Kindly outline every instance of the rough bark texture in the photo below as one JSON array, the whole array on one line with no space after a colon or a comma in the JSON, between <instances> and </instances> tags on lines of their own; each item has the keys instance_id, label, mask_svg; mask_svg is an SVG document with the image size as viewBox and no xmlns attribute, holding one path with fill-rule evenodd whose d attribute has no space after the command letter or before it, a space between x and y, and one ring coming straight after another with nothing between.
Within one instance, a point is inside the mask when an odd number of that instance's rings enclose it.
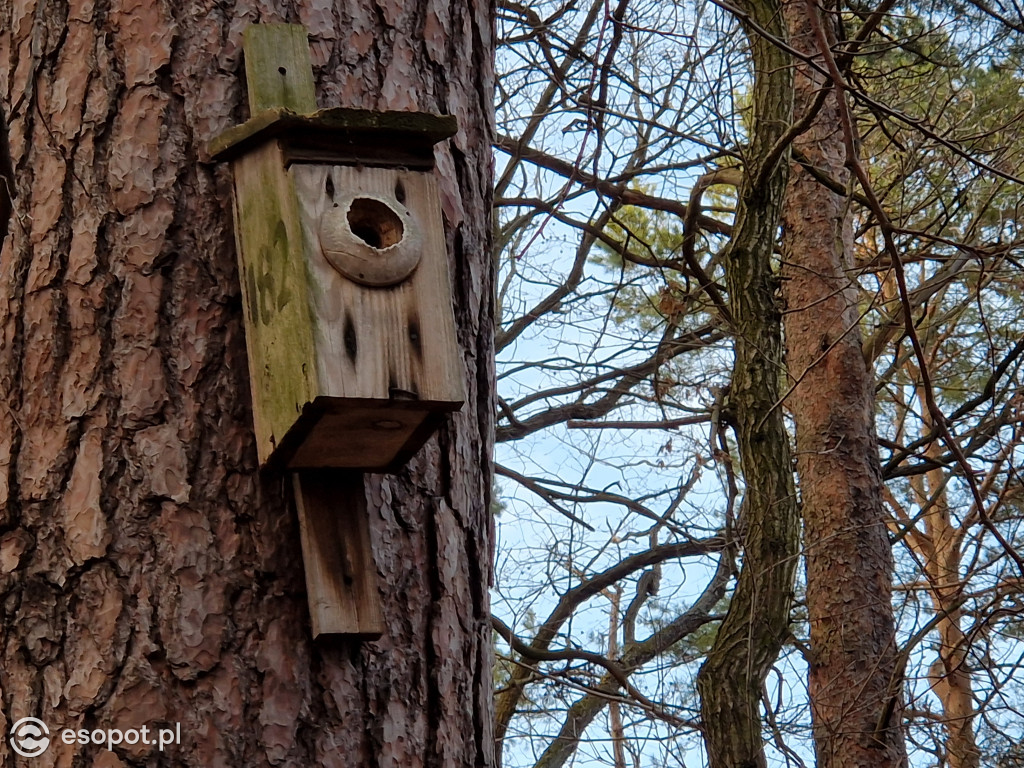
<instances>
[{"instance_id":1,"label":"rough bark texture","mask_svg":"<svg viewBox=\"0 0 1024 768\"><path fill-rule=\"evenodd\" d=\"M752 29L748 29L754 63L754 121L740 189L733 235L726 256L727 282L735 334L735 357L729 405L736 423L744 490L741 518L743 564L728 612L697 679L706 747L711 768L758 768L766 765L762 739L761 696L765 677L777 657L787 633L799 539L799 522L788 442L780 401L783 358L780 309L772 257L788 171L788 150L774 151L792 119L792 73L789 56ZM744 5L757 25L779 38L787 37L778 2L759 0Z\"/></svg>"},{"instance_id":2,"label":"rough bark texture","mask_svg":"<svg viewBox=\"0 0 1024 768\"><path fill-rule=\"evenodd\" d=\"M856 291L848 272L852 266L852 232L848 198L829 191L798 166L793 169L784 207L783 242L787 358L790 375L799 382L788 401L796 426L796 443L804 528L811 655L809 687L818 768L881 768L906 764L899 700L901 690L890 597L893 562L888 539L874 421L873 382L862 351ZM842 183L849 179L835 93L830 93L809 130L795 141L795 147L813 164ZM805 2L787 2L785 14L794 48L810 53L816 50ZM824 76L800 62L795 83L797 118L807 113L825 82Z\"/></svg>"},{"instance_id":3,"label":"rough bark texture","mask_svg":"<svg viewBox=\"0 0 1024 768\"><path fill-rule=\"evenodd\" d=\"M0 260L0 732L22 716L37 715L52 728L130 728L180 720L183 743L162 755L140 744L114 750L54 743L43 757L24 761L0 743L2 765L65 766L481 766L491 764L491 633L487 622L490 567L489 499L493 385L493 279L490 258L492 11L487 2L420 3L395 0L216 2L209 0L5 0L0 3L0 80L9 111L20 208ZM257 476L226 167L208 163L206 142L242 119L241 36L246 24L257 22L302 22L309 30L321 105L453 112L459 118L460 134L437 153L468 403L396 477L368 477L366 491L388 632L378 643L311 643L296 520L282 476Z\"/></svg>"}]
</instances>

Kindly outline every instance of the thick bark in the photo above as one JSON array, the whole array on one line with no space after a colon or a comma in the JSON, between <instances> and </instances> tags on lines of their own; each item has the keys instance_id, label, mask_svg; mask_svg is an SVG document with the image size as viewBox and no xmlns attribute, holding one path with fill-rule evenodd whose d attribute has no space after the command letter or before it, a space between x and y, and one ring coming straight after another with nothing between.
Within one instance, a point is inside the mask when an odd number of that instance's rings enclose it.
<instances>
[{"instance_id":1,"label":"thick bark","mask_svg":"<svg viewBox=\"0 0 1024 768\"><path fill-rule=\"evenodd\" d=\"M56 728L130 728L180 721L183 743L160 756L150 747L52 744L43 757L25 762L0 743L3 765L350 766L479 766L491 764L491 631L487 622L490 567L489 507L493 388L493 279L490 255L492 11L486 2L421 3L380 0L274 2L30 0L0 2L0 69L8 106L19 209L0 258L0 602L0 731L29 714ZM387 632L378 643L311 643L296 518L282 476L257 475L226 167L209 164L205 148L211 137L242 120L241 35L247 23L297 21L308 26L321 105L424 110L457 114L461 133L437 155L469 402L400 474L367 478L366 491Z\"/></svg>"},{"instance_id":2,"label":"thick bark","mask_svg":"<svg viewBox=\"0 0 1024 768\"><path fill-rule=\"evenodd\" d=\"M789 56L754 30L748 29L754 64L752 139L745 155L734 229L725 259L731 312L734 320L735 357L729 405L736 424L744 489L741 519L743 564L727 615L697 679L706 747L711 768L756 768L766 766L762 737L761 696L764 679L777 657L787 633L799 539L799 522L788 442L780 401L783 358L780 309L777 294L778 278L773 269L772 256L787 177L789 152L778 143L792 119L792 71ZM779 39L787 36L776 1L760 0L744 5L757 25Z\"/></svg>"},{"instance_id":3,"label":"thick bark","mask_svg":"<svg viewBox=\"0 0 1024 768\"><path fill-rule=\"evenodd\" d=\"M879 768L906 765L899 701L901 687L891 603L892 554L888 541L874 419L873 381L862 351L856 290L852 280L852 231L848 197L832 193L799 167L793 168L784 208L783 243L787 359L791 376L798 382L787 402L794 418L804 528L811 657L809 684L817 763L820 768ZM849 178L835 92L828 93L815 120L794 144L812 164L842 183ZM816 50L806 2L787 2L785 12L793 47L809 53ZM795 85L797 118L809 112L826 82L826 77L799 62Z\"/></svg>"}]
</instances>

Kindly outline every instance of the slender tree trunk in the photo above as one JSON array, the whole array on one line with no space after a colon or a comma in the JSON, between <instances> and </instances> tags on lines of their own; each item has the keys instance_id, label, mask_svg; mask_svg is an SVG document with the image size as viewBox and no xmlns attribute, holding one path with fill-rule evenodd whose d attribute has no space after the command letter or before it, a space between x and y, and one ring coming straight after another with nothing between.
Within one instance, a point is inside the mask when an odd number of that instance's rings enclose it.
<instances>
[{"instance_id":1,"label":"slender tree trunk","mask_svg":"<svg viewBox=\"0 0 1024 768\"><path fill-rule=\"evenodd\" d=\"M899 700L901 689L891 603L892 556L888 539L876 438L872 378L864 358L858 319L857 293L852 280L852 231L848 197L831 192L797 165L791 175L784 211L783 244L787 355L790 374L798 382L788 402L796 424L797 461L803 510L811 655L809 690L818 768L879 768L906 765ZM849 180L835 94L830 91L808 131L795 140L794 148L823 172L844 184ZM785 12L793 47L809 53L817 51L805 1L787 2ZM826 77L799 62L796 75L796 117L806 114L826 84Z\"/></svg>"},{"instance_id":2,"label":"slender tree trunk","mask_svg":"<svg viewBox=\"0 0 1024 768\"><path fill-rule=\"evenodd\" d=\"M929 507L924 517L927 551L920 553L928 579L933 608L939 619L936 627L939 637L938 657L932 667L933 690L941 702L946 734L945 755L948 768L980 768L980 755L974 733L975 704L971 676L967 664L968 639L962 629L963 614L960 605L964 585L960 576L962 532L953 521L946 492L946 478L943 470L932 470L925 475L923 483L912 483L920 505ZM939 459L942 452L941 445L937 440L924 451L928 458ZM921 414L923 430L932 431L932 421L926 410Z\"/></svg>"},{"instance_id":3,"label":"slender tree trunk","mask_svg":"<svg viewBox=\"0 0 1024 768\"><path fill-rule=\"evenodd\" d=\"M180 721L182 742L160 756L150 747L52 744L42 758L24 760L0 743L2 765L189 766L483 766L492 764L491 633L487 620L490 567L489 504L493 384L493 279L490 254L492 11L486 2L419 3L390 0L228 2L144 0L3 0L0 4L0 66L19 192L16 217L0 257L0 652L0 730L30 714L54 728L133 728ZM366 491L387 632L379 642L311 643L296 520L282 476L257 474L226 167L209 164L205 146L212 137L243 119L240 36L256 22L303 22L309 29L321 105L423 110L457 114L461 132L437 156L469 402L400 474L367 479Z\"/></svg>"},{"instance_id":4,"label":"slender tree trunk","mask_svg":"<svg viewBox=\"0 0 1024 768\"><path fill-rule=\"evenodd\" d=\"M613 761L614 768L626 768L625 757L625 737L620 707L618 701L609 701L609 735L612 741ZM620 628L619 614L622 591L620 586L605 591L610 600L607 658L616 660L619 655L618 633Z\"/></svg>"},{"instance_id":5,"label":"slender tree trunk","mask_svg":"<svg viewBox=\"0 0 1024 768\"><path fill-rule=\"evenodd\" d=\"M778 278L773 269L772 258L787 176L789 150L778 145L792 119L792 69L789 55L752 28L748 27L754 67L752 135L745 157L733 235L726 254L727 281L735 335L735 357L729 405L736 423L744 488L741 518L743 564L726 618L722 622L712 648L697 678L705 743L711 768L756 768L766 766L762 739L761 694L766 675L777 657L787 633L799 539L799 521L787 435L780 405L783 362L780 309L777 296ZM756 0L742 6L758 26L780 40L787 38L779 6L774 0Z\"/></svg>"},{"instance_id":6,"label":"slender tree trunk","mask_svg":"<svg viewBox=\"0 0 1024 768\"><path fill-rule=\"evenodd\" d=\"M729 563L723 559L703 592L688 609L668 624L654 631L646 638L627 643L622 649L619 662L623 670L636 670L665 653L684 638L711 621L711 611L724 595L730 573ZM535 762L535 768L561 768L572 759L586 730L609 703L609 697L622 695L621 684L611 673L607 671L593 687L596 693L589 693L578 699L569 707L558 734Z\"/></svg>"},{"instance_id":7,"label":"slender tree trunk","mask_svg":"<svg viewBox=\"0 0 1024 768\"><path fill-rule=\"evenodd\" d=\"M963 614L959 606L963 586L960 580L959 564L960 558L959 547L960 533L950 522L948 505L942 499L941 508L930 513L944 515L944 519L930 526L935 544L935 559L928 570L934 570L933 578L932 599L935 611L942 615L937 626L939 637L938 657L933 667L933 685L942 705L946 735L946 761L949 768L980 768L980 754L974 734L975 704L971 677L967 657L969 642L962 629Z\"/></svg>"}]
</instances>

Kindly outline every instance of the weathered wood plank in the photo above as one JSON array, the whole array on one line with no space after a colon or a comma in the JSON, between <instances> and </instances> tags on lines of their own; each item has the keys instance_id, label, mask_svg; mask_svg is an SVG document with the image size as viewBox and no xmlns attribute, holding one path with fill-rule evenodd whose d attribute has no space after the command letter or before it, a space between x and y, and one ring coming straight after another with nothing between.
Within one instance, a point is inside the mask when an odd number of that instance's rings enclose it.
<instances>
[{"instance_id":1,"label":"weathered wood plank","mask_svg":"<svg viewBox=\"0 0 1024 768\"><path fill-rule=\"evenodd\" d=\"M247 334L246 338L252 389L254 421L260 462L265 463L290 429L304 406L315 398L318 389L314 361L316 351L302 231L295 193L276 144L266 144L234 161L236 232Z\"/></svg>"},{"instance_id":2,"label":"weathered wood plank","mask_svg":"<svg viewBox=\"0 0 1024 768\"><path fill-rule=\"evenodd\" d=\"M297 197L278 139L254 146L234 161L236 219L247 324L247 340L254 398L254 417L261 463L265 463L319 393L314 332L317 323L312 308L307 263L314 241L305 240ZM371 547L362 474L325 470L292 474L299 525L313 637L337 634L377 638L384 630ZM273 25L251 27L244 36L250 108L256 114L273 108L312 113L316 108L307 37L302 26Z\"/></svg>"},{"instance_id":3,"label":"weathered wood plank","mask_svg":"<svg viewBox=\"0 0 1024 768\"><path fill-rule=\"evenodd\" d=\"M313 311L318 319L315 335L318 375L322 396L345 398L374 398L422 401L426 410L456 410L465 398L463 362L458 354L444 234L436 184L431 174L397 169L296 164L290 168L302 213L305 240L318 245L310 256L309 271ZM340 200L350 199L354 195L388 201L392 208L403 213L404 239L417 239L421 253L419 265L406 280L387 288L367 288L346 277L328 262L319 246L318 224L322 216ZM387 249L378 250L379 258L387 258Z\"/></svg>"},{"instance_id":4,"label":"weathered wood plank","mask_svg":"<svg viewBox=\"0 0 1024 768\"><path fill-rule=\"evenodd\" d=\"M309 604L314 637L339 634L375 639L384 633L384 623L379 604L378 577L372 555L362 474L350 471L320 470L293 473L294 494L299 515L302 548Z\"/></svg>"},{"instance_id":5,"label":"weathered wood plank","mask_svg":"<svg viewBox=\"0 0 1024 768\"><path fill-rule=\"evenodd\" d=\"M317 107L307 31L302 26L287 24L260 24L248 27L244 34L244 53L250 114L254 116L267 109L282 108L301 114L315 112Z\"/></svg>"},{"instance_id":6,"label":"weathered wood plank","mask_svg":"<svg viewBox=\"0 0 1024 768\"><path fill-rule=\"evenodd\" d=\"M378 161L385 162L388 157L408 155L425 158L433 165L432 146L458 132L455 116L413 112L389 111L382 112L338 107L324 109L308 114L300 114L282 107L273 107L256 112L244 123L229 129L213 140L209 148L211 156L219 160L227 160L263 142L283 137L303 151L310 146L328 145L324 152L335 158L340 154L363 159L366 154L378 154Z\"/></svg>"},{"instance_id":7,"label":"weathered wood plank","mask_svg":"<svg viewBox=\"0 0 1024 768\"><path fill-rule=\"evenodd\" d=\"M395 472L409 461L441 424L445 413L455 410L452 404L399 401L363 401L352 399L319 398L303 414L309 417L311 426L302 430L295 446L284 446L290 468L350 467L370 472Z\"/></svg>"}]
</instances>

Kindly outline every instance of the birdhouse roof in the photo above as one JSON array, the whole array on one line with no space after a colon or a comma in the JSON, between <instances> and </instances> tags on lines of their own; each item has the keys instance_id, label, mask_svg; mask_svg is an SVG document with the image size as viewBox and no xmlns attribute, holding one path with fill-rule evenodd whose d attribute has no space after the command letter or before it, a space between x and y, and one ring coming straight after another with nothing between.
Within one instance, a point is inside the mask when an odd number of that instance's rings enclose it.
<instances>
[{"instance_id":1,"label":"birdhouse roof","mask_svg":"<svg viewBox=\"0 0 1024 768\"><path fill-rule=\"evenodd\" d=\"M277 140L283 144L287 161L340 163L428 168L433 167L433 145L456 134L457 124L455 116L416 112L394 111L375 112L370 110L343 108L324 109L310 114L300 114L284 108L274 108L261 111L242 124L227 130L211 141L208 150L215 161L230 160L268 141Z\"/></svg>"}]
</instances>

